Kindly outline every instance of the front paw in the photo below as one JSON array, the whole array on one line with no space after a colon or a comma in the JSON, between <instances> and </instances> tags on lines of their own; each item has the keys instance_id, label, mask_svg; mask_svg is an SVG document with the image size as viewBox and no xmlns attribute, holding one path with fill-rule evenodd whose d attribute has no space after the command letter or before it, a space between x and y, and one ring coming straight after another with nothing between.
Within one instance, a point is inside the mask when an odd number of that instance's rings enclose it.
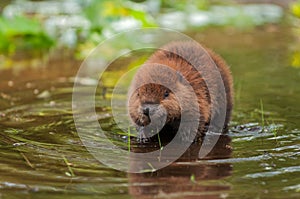
<instances>
[{"instance_id":1,"label":"front paw","mask_svg":"<svg viewBox=\"0 0 300 199\"><path fill-rule=\"evenodd\" d=\"M145 130L145 127L141 126L143 127L139 127L137 128L138 132L137 142L142 143L146 143L150 142L150 139L147 134Z\"/></svg>"}]
</instances>

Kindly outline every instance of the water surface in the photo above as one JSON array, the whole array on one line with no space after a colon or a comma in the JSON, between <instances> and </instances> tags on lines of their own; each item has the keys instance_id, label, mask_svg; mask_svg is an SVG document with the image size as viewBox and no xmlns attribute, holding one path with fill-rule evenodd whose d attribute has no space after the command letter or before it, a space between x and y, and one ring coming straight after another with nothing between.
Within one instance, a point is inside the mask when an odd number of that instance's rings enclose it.
<instances>
[{"instance_id":1,"label":"water surface","mask_svg":"<svg viewBox=\"0 0 300 199\"><path fill-rule=\"evenodd\" d=\"M197 155L200 146L193 145L179 161L159 171L140 174L129 174L114 170L100 163L89 153L80 140L73 121L71 102L74 78L81 62L68 59L54 60L39 67L33 67L33 63L26 60L17 61L12 69L0 70L0 198L45 198L63 198L67 197L78 198L223 198L300 198L299 164L300 146L299 138L300 134L300 103L300 70L291 66L291 57L296 40L290 27L270 25L247 31L240 31L228 28L224 29L211 28L203 32L192 32L188 34L198 41L213 49L224 57L230 66L235 80L235 108L229 133L220 140L216 147L205 160L198 160ZM119 132L113 123L110 112L110 87L106 99L102 97L100 84L96 102L96 110L102 127L108 130L108 136L117 144L126 148L128 139L126 135ZM113 73L122 71L121 62L114 62ZM95 84L92 78L82 82L83 88ZM86 128L91 132L95 131L92 126ZM147 146L155 148L156 144ZM128 61L137 59L133 57Z\"/></svg>"}]
</instances>

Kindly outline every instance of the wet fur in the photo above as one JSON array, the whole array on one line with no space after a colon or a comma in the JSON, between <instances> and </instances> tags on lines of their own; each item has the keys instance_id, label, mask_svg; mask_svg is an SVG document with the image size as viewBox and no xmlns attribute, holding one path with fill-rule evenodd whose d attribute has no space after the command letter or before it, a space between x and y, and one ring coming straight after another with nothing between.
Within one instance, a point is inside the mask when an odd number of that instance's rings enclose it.
<instances>
[{"instance_id":1,"label":"wet fur","mask_svg":"<svg viewBox=\"0 0 300 199\"><path fill-rule=\"evenodd\" d=\"M224 84L226 95L226 116L224 126L225 129L230 119L233 102L232 96L233 94L231 72L223 59L212 51L210 49L204 48L191 42L174 42L163 47L164 50L157 50L145 63L148 67L142 66L135 75L130 88L130 93L128 102L129 114L132 120L137 125L137 129L150 123L149 118L146 117L141 110L142 104L157 104L158 115L164 107L167 111L166 124L164 129L177 129L180 121L182 111L189 113L192 118L196 111L200 111L198 135L205 135L205 126L209 124L211 118L218 114L218 110L222 105L225 100L219 93L219 85L215 82L216 76L209 68L214 67L213 61L217 66ZM193 90L197 97L196 104L191 101L191 91L187 89L182 80L186 80L192 86ZM144 82L149 82L149 80L158 83L170 85L171 88L167 88L159 84L146 84L139 88L137 86ZM178 97L172 92L177 90L185 105L181 108L178 102ZM169 67L175 71L165 71L161 65ZM170 90L168 98L164 98L164 94L166 90ZM173 136L171 132L164 132L166 136ZM206 82L210 81L210 90L208 90ZM184 60L180 55L184 55L188 59ZM198 72L198 65L202 69ZM211 111L213 107L216 112ZM205 74L206 79L202 78ZM190 63L194 63L195 67ZM157 116L159 122L159 116Z\"/></svg>"}]
</instances>

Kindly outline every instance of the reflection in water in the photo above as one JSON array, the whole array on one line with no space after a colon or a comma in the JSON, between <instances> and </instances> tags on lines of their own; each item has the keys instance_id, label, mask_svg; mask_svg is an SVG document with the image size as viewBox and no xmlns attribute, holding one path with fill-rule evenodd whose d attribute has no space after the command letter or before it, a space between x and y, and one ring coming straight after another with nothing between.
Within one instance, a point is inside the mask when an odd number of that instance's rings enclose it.
<instances>
[{"instance_id":1,"label":"reflection in water","mask_svg":"<svg viewBox=\"0 0 300 199\"><path fill-rule=\"evenodd\" d=\"M230 185L220 184L209 184L207 180L218 180L227 177L231 175L232 167L231 163L209 163L204 160L199 160L198 156L200 149L203 145L200 143L193 143L183 155L175 162L166 167L154 172L142 173L132 173L128 176L130 184L129 185L129 193L136 198L170 197L177 198L187 197L190 198L206 198L210 195L210 198L219 198L222 190L223 195L226 190L230 190ZM232 150L230 144L231 140L228 135L221 135L216 144L211 151L204 159L222 159L230 157ZM151 148L153 151L154 143L149 144L144 144L141 146L137 146L133 148L133 152L148 152ZM132 166L136 166L135 162L131 162ZM158 144L156 149L159 149ZM133 157L132 161L134 161Z\"/></svg>"}]
</instances>

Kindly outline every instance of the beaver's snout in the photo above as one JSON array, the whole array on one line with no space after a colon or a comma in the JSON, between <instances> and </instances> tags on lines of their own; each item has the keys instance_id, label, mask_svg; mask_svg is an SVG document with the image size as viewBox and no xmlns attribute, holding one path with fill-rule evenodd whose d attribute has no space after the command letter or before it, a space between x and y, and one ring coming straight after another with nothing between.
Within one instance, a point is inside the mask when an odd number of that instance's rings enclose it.
<instances>
[{"instance_id":1,"label":"beaver's snout","mask_svg":"<svg viewBox=\"0 0 300 199\"><path fill-rule=\"evenodd\" d=\"M158 109L159 104L153 104L145 103L147 104L142 104L141 107L141 111L145 116L150 117L154 114L155 114L155 113Z\"/></svg>"},{"instance_id":2,"label":"beaver's snout","mask_svg":"<svg viewBox=\"0 0 300 199\"><path fill-rule=\"evenodd\" d=\"M167 116L167 112L164 107L159 104L153 103L142 103L140 106L139 110L142 115L141 120L141 124L138 128L139 134L137 139L143 142L147 142L149 138L150 138L157 134L164 126L166 122Z\"/></svg>"}]
</instances>

